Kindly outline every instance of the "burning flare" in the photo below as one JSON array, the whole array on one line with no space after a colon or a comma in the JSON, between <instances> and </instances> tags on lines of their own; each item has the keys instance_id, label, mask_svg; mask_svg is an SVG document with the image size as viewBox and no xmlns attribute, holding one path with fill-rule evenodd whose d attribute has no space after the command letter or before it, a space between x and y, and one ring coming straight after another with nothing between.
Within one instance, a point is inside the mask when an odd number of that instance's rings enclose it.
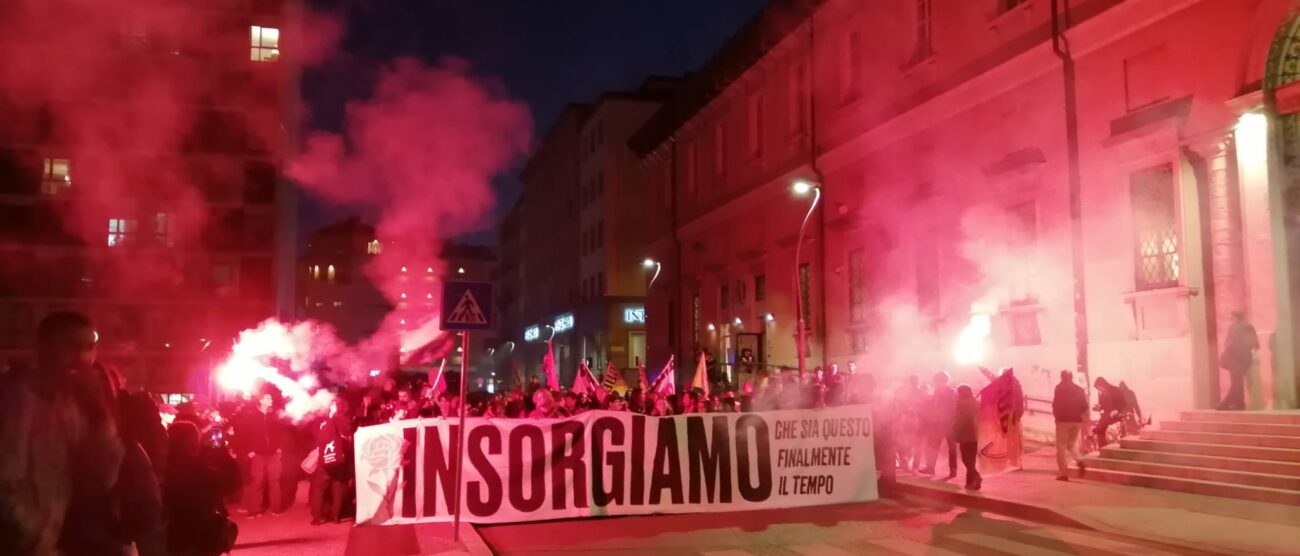
<instances>
[{"instance_id":1,"label":"burning flare","mask_svg":"<svg viewBox=\"0 0 1300 556\"><path fill-rule=\"evenodd\" d=\"M953 350L953 357L955 362L961 365L978 365L983 363L987 354L987 340L991 331L991 312L981 304L977 303L972 308L972 313L968 323L957 336Z\"/></svg>"},{"instance_id":2,"label":"burning flare","mask_svg":"<svg viewBox=\"0 0 1300 556\"><path fill-rule=\"evenodd\" d=\"M302 322L290 327L273 319L268 319L253 329L243 331L234 345L230 356L216 367L217 381L222 390L250 395L263 383L272 385L279 390L285 400L285 413L296 422L312 412L326 410L334 397L330 392L320 389L320 382L310 368L313 348L321 342L320 332L314 323Z\"/></svg>"}]
</instances>

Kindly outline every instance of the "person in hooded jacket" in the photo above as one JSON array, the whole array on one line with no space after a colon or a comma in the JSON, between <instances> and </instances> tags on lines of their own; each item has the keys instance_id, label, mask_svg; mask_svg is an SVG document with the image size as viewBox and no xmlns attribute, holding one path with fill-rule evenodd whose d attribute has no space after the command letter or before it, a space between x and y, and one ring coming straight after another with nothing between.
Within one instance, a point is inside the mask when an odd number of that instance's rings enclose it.
<instances>
[{"instance_id":1,"label":"person in hooded jacket","mask_svg":"<svg viewBox=\"0 0 1300 556\"><path fill-rule=\"evenodd\" d=\"M316 448L319 452L317 465L311 477L310 504L314 525L338 521L348 492L348 483L353 475L352 439L355 428L349 414L349 406L345 398L337 398L331 408L329 417L322 423L316 435Z\"/></svg>"}]
</instances>

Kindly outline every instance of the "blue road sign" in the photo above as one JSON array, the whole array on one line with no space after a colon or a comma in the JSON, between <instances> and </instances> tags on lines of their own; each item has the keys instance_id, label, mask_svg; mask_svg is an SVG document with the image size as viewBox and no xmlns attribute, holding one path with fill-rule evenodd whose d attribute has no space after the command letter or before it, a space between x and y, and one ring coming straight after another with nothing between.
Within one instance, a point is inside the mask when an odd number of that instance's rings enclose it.
<instances>
[{"instance_id":1,"label":"blue road sign","mask_svg":"<svg viewBox=\"0 0 1300 556\"><path fill-rule=\"evenodd\" d=\"M441 323L441 329L445 331L467 331L488 330L492 328L492 284L481 282L445 282L443 286Z\"/></svg>"}]
</instances>

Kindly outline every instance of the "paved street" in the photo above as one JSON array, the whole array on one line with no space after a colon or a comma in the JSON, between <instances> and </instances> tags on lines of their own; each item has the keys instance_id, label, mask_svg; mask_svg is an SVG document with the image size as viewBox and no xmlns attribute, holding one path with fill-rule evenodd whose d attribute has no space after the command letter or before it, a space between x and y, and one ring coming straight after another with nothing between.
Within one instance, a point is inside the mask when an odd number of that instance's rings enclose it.
<instances>
[{"instance_id":1,"label":"paved street","mask_svg":"<svg viewBox=\"0 0 1300 556\"><path fill-rule=\"evenodd\" d=\"M950 506L925 504L911 500L800 509L690 515L637 517L481 527L478 532L497 554L538 556L556 554L612 555L789 556L840 556L854 554L890 554L940 556L967 555L1015 555L1019 556L1208 554L1185 549L1075 529L1042 526L992 514Z\"/></svg>"}]
</instances>

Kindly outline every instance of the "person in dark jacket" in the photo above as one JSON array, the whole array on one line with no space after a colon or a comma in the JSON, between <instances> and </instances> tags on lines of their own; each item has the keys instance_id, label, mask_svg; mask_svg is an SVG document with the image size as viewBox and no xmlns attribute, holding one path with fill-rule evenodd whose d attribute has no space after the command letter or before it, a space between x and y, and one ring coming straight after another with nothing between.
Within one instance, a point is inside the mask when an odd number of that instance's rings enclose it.
<instances>
[{"instance_id":1,"label":"person in dark jacket","mask_svg":"<svg viewBox=\"0 0 1300 556\"><path fill-rule=\"evenodd\" d=\"M259 515L268 507L273 514L281 514L285 509L281 483L283 452L281 424L274 410L274 397L268 393L258 397L256 407L247 409L239 415L234 425L234 437L237 453L243 459L244 511L251 517Z\"/></svg>"},{"instance_id":2,"label":"person in dark jacket","mask_svg":"<svg viewBox=\"0 0 1300 556\"><path fill-rule=\"evenodd\" d=\"M338 397L332 407L330 417L322 423L316 435L316 448L318 452L317 466L311 477L310 503L313 519L311 524L316 525L338 521L347 491L348 482L353 475L352 437L354 429L349 413L349 408L346 400Z\"/></svg>"},{"instance_id":3,"label":"person in dark jacket","mask_svg":"<svg viewBox=\"0 0 1300 556\"><path fill-rule=\"evenodd\" d=\"M966 471L965 489L979 491L982 485L982 478L977 469L978 446L979 402L975 399L972 388L967 385L962 385L956 389L956 398L954 410L953 425L950 441L956 443L960 452L962 463Z\"/></svg>"},{"instance_id":4,"label":"person in dark jacket","mask_svg":"<svg viewBox=\"0 0 1300 556\"><path fill-rule=\"evenodd\" d=\"M1122 420L1124 414L1127 410L1127 402L1122 390L1118 387L1111 384L1104 378L1099 377L1093 382L1098 394L1098 405L1099 419L1093 431L1098 447L1103 447L1107 444L1106 433L1111 425Z\"/></svg>"},{"instance_id":5,"label":"person in dark jacket","mask_svg":"<svg viewBox=\"0 0 1300 556\"><path fill-rule=\"evenodd\" d=\"M1056 435L1056 456L1058 467L1057 480L1068 481L1067 455L1075 461L1081 477L1087 470L1079 451L1079 437L1083 423L1088 417L1088 403L1086 392L1073 381L1073 374L1066 369L1060 372L1060 381L1055 389L1052 404Z\"/></svg>"},{"instance_id":6,"label":"person in dark jacket","mask_svg":"<svg viewBox=\"0 0 1300 556\"><path fill-rule=\"evenodd\" d=\"M920 418L924 428L926 457L925 466L917 472L922 475L934 475L939 449L943 443L947 443L949 473L947 479L957 477L957 447L952 437L954 414L956 406L956 393L949 384L950 378L946 372L938 372L932 378L933 392L929 398L925 412Z\"/></svg>"},{"instance_id":7,"label":"person in dark jacket","mask_svg":"<svg viewBox=\"0 0 1300 556\"><path fill-rule=\"evenodd\" d=\"M213 556L232 550L237 532L236 526L230 522L222 499L224 495L220 475L204 457L200 433L192 422L173 422L169 430L169 459L167 464L163 494L167 525L167 553L178 556Z\"/></svg>"},{"instance_id":8,"label":"person in dark jacket","mask_svg":"<svg viewBox=\"0 0 1300 556\"><path fill-rule=\"evenodd\" d=\"M1219 405L1217 410L1242 410L1246 408L1244 383L1246 376L1254 361L1255 353L1260 347L1256 331L1241 311L1233 311L1233 321L1228 330L1224 348L1219 360L1219 365L1229 372L1231 383L1229 391Z\"/></svg>"}]
</instances>

